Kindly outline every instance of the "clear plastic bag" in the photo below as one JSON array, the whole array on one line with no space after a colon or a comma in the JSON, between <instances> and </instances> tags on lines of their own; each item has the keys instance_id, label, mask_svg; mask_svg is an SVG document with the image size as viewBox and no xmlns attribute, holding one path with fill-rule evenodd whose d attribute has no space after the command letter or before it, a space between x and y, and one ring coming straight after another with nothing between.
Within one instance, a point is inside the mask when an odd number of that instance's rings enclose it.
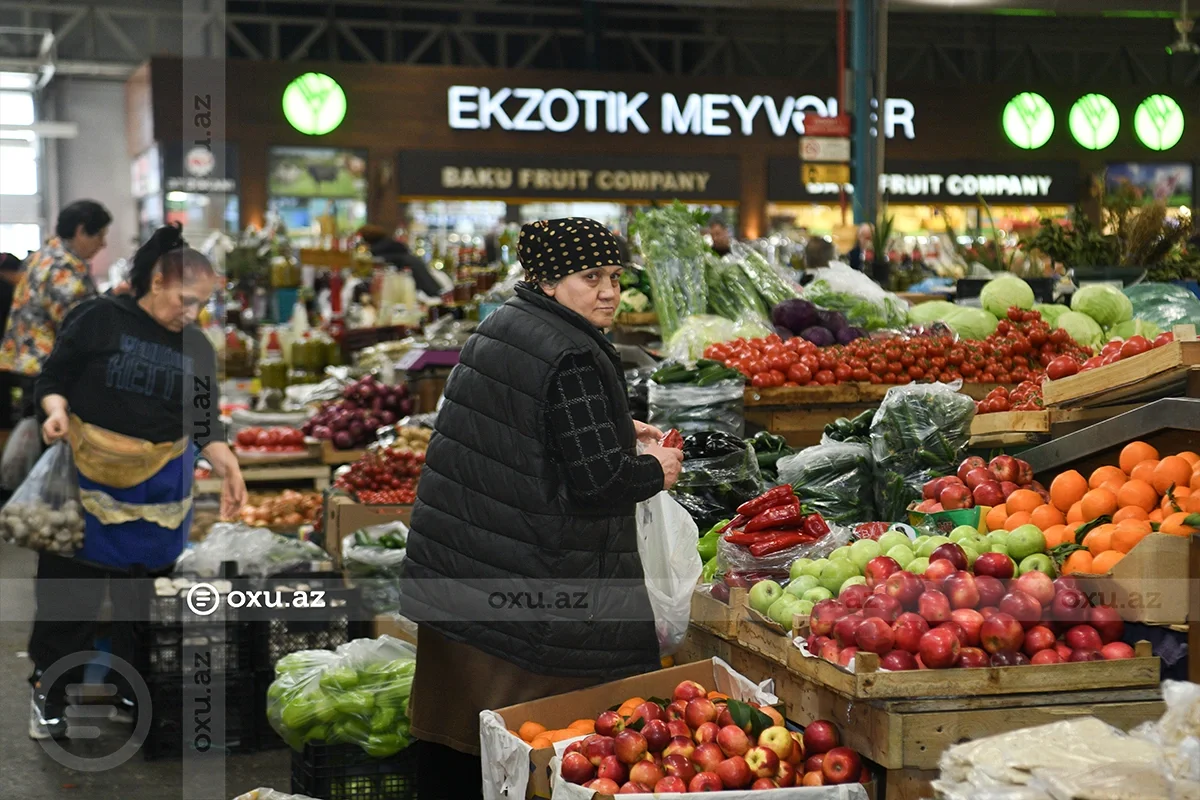
<instances>
[{"instance_id":1,"label":"clear plastic bag","mask_svg":"<svg viewBox=\"0 0 1200 800\"><path fill-rule=\"evenodd\" d=\"M781 459L778 464L780 483L790 483L805 506L822 514L827 522L849 524L876 519L876 512L873 495L874 487L871 447L867 444L832 442L807 448L794 455Z\"/></svg>"},{"instance_id":2,"label":"clear plastic bag","mask_svg":"<svg viewBox=\"0 0 1200 800\"><path fill-rule=\"evenodd\" d=\"M866 275L844 264L834 262L827 267L813 271L814 280L805 288L804 297L822 307L843 312L850 324L872 330L903 327L907 323L909 304L898 296L884 290Z\"/></svg>"},{"instance_id":3,"label":"clear plastic bag","mask_svg":"<svg viewBox=\"0 0 1200 800\"><path fill-rule=\"evenodd\" d=\"M889 389L871 424L871 448L874 465L876 505L879 519L893 521L905 520L908 505L921 499L923 485L935 476L953 474L964 457L975 412L975 401L958 391L962 383L926 384L901 386Z\"/></svg>"},{"instance_id":4,"label":"clear plastic bag","mask_svg":"<svg viewBox=\"0 0 1200 800\"><path fill-rule=\"evenodd\" d=\"M830 524L830 532L816 542L800 545L761 557L754 557L745 546L730 544L723 539L719 540L717 553L718 565L718 574L752 573L756 576L771 577L777 580L786 580L789 574L790 565L798 558L818 559L827 556L836 548L850 543L854 531L850 528Z\"/></svg>"},{"instance_id":5,"label":"clear plastic bag","mask_svg":"<svg viewBox=\"0 0 1200 800\"><path fill-rule=\"evenodd\" d=\"M42 444L40 428L35 417L28 417L19 421L6 442L0 462L0 488L10 491L17 489L29 474L38 460L42 452Z\"/></svg>"},{"instance_id":6,"label":"clear plastic bag","mask_svg":"<svg viewBox=\"0 0 1200 800\"><path fill-rule=\"evenodd\" d=\"M736 508L749 498L755 497L765 491L756 456L751 445L745 443L738 449L723 455L702 458L688 457L689 447L685 437L685 457L679 478L671 490L671 494L694 520L699 530L709 531L718 521L736 516Z\"/></svg>"},{"instance_id":7,"label":"clear plastic bag","mask_svg":"<svg viewBox=\"0 0 1200 800\"><path fill-rule=\"evenodd\" d=\"M731 242L731 257L737 260L744 272L768 306L773 306L788 299L792 299L800 296L800 292L787 280L760 254L752 248L740 242Z\"/></svg>"},{"instance_id":8,"label":"clear plastic bag","mask_svg":"<svg viewBox=\"0 0 1200 800\"><path fill-rule=\"evenodd\" d=\"M1200 319L1200 300L1186 288L1179 285L1163 283L1143 283L1123 289L1124 293L1133 304L1133 318L1153 323L1168 332L1174 325L1193 323Z\"/></svg>"},{"instance_id":9,"label":"clear plastic bag","mask_svg":"<svg viewBox=\"0 0 1200 800\"><path fill-rule=\"evenodd\" d=\"M740 381L723 381L707 386L650 383L648 394L649 424L666 431L673 428L684 434L707 431L722 431L741 438L744 434L744 384Z\"/></svg>"},{"instance_id":10,"label":"clear plastic bag","mask_svg":"<svg viewBox=\"0 0 1200 800\"><path fill-rule=\"evenodd\" d=\"M697 526L684 509L666 492L661 492L637 506L638 548L648 595L654 614L661 655L668 656L676 652L686 636L690 621L691 595L703 569L696 545L699 534Z\"/></svg>"},{"instance_id":11,"label":"clear plastic bag","mask_svg":"<svg viewBox=\"0 0 1200 800\"><path fill-rule=\"evenodd\" d=\"M267 717L273 729L295 750L301 750L306 742L356 744L372 757L388 757L409 745L409 700L415 668L416 650L410 645L387 635L374 639L358 639L342 645L332 652L323 650L301 651L284 656L276 663L274 680L267 692Z\"/></svg>"},{"instance_id":12,"label":"clear plastic bag","mask_svg":"<svg viewBox=\"0 0 1200 800\"><path fill-rule=\"evenodd\" d=\"M406 557L406 549L363 544L364 537L376 543L385 536L398 537L406 541L409 530L401 521L392 521L381 525L369 526L344 537L342 541L342 563L348 575L357 580L362 589L363 602L372 613L398 613L400 609L400 569Z\"/></svg>"},{"instance_id":13,"label":"clear plastic bag","mask_svg":"<svg viewBox=\"0 0 1200 800\"><path fill-rule=\"evenodd\" d=\"M688 316L668 338L664 332L664 354L669 360L686 361L694 361L702 357L703 351L711 344L735 339L736 323L730 319L722 316L706 314Z\"/></svg>"},{"instance_id":14,"label":"clear plastic bag","mask_svg":"<svg viewBox=\"0 0 1200 800\"><path fill-rule=\"evenodd\" d=\"M13 495L0 511L0 539L29 549L70 556L83 546L85 523L80 497L78 477L71 448L66 441L58 441L45 451Z\"/></svg>"},{"instance_id":15,"label":"clear plastic bag","mask_svg":"<svg viewBox=\"0 0 1200 800\"><path fill-rule=\"evenodd\" d=\"M279 535L267 529L254 527L241 523L216 523L210 529L208 536L201 542L183 552L175 562L174 573L216 578L221 572L221 563L228 561L237 561L239 575L264 577L283 573L292 568L328 559L328 553L313 543Z\"/></svg>"},{"instance_id":16,"label":"clear plastic bag","mask_svg":"<svg viewBox=\"0 0 1200 800\"><path fill-rule=\"evenodd\" d=\"M258 788L234 798L234 800L316 800L306 795L284 793L270 788Z\"/></svg>"}]
</instances>

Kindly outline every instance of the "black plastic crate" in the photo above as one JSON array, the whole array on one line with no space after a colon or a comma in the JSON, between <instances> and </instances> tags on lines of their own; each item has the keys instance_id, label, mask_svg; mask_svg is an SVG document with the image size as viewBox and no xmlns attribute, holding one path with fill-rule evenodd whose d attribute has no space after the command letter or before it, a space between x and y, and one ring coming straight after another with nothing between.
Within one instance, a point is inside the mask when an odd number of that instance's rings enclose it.
<instances>
[{"instance_id":1,"label":"black plastic crate","mask_svg":"<svg viewBox=\"0 0 1200 800\"><path fill-rule=\"evenodd\" d=\"M305 591L323 591L324 608L277 608L265 613L256 610L249 615L253 620L253 662L255 671L272 672L277 661L288 654L304 650L332 650L352 640L372 636L374 620L366 613L359 588L346 586L343 577L337 572L269 578L260 585L268 591L283 591L285 596L300 587Z\"/></svg>"},{"instance_id":2,"label":"black plastic crate","mask_svg":"<svg viewBox=\"0 0 1200 800\"><path fill-rule=\"evenodd\" d=\"M240 624L227 625L181 625L167 626L145 625L137 627L137 665L143 676L149 679L176 676L190 676L198 670L219 673L249 672L253 667L252 633L248 626Z\"/></svg>"},{"instance_id":3,"label":"black plastic crate","mask_svg":"<svg viewBox=\"0 0 1200 800\"><path fill-rule=\"evenodd\" d=\"M418 771L420 759L420 743L415 742L407 748L388 758L374 758L367 755L359 746L351 744L306 744L302 752L292 751L291 784L292 792L326 800L417 800Z\"/></svg>"},{"instance_id":4,"label":"black plastic crate","mask_svg":"<svg viewBox=\"0 0 1200 800\"><path fill-rule=\"evenodd\" d=\"M215 610L207 615L196 614L190 609L186 601L186 591L179 594L162 596L151 593L148 600L148 625L155 626L177 627L183 624L201 627L236 623L239 618L238 609L232 608L227 601L227 595L223 595Z\"/></svg>"},{"instance_id":5,"label":"black plastic crate","mask_svg":"<svg viewBox=\"0 0 1200 800\"><path fill-rule=\"evenodd\" d=\"M255 705L254 722L254 740L253 747L256 752L289 747L271 726L267 716L268 697L267 692L275 677L273 669L270 671L257 671L254 675L254 701Z\"/></svg>"},{"instance_id":6,"label":"black plastic crate","mask_svg":"<svg viewBox=\"0 0 1200 800\"><path fill-rule=\"evenodd\" d=\"M193 677L174 679L156 679L148 682L151 699L151 709L137 708L137 714L150 713L152 721L142 749L145 760L181 757L185 748L210 752L221 749L229 753L244 753L253 751L254 735L254 682L251 676L214 676L209 683L198 683ZM216 697L223 697L223 713L217 713L220 702Z\"/></svg>"}]
</instances>

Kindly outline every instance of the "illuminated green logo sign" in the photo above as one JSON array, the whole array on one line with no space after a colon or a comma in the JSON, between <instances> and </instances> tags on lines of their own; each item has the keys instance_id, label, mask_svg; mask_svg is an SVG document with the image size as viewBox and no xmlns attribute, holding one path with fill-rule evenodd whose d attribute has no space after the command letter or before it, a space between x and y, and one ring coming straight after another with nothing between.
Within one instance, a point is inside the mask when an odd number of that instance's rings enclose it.
<instances>
[{"instance_id":1,"label":"illuminated green logo sign","mask_svg":"<svg viewBox=\"0 0 1200 800\"><path fill-rule=\"evenodd\" d=\"M344 119L347 107L346 96L339 84L329 76L321 73L306 73L293 80L285 90L282 101L285 117L292 126L302 133L315 136L329 133L339 126Z\"/></svg>"},{"instance_id":2,"label":"illuminated green logo sign","mask_svg":"<svg viewBox=\"0 0 1200 800\"><path fill-rule=\"evenodd\" d=\"M1184 128L1184 114L1177 102L1169 96L1160 94L1147 97L1138 107L1134 116L1134 129L1138 138L1144 145L1153 150L1167 150L1176 145L1182 136Z\"/></svg>"},{"instance_id":3,"label":"illuminated green logo sign","mask_svg":"<svg viewBox=\"0 0 1200 800\"><path fill-rule=\"evenodd\" d=\"M1048 102L1041 95L1031 92L1026 92L1013 97L1005 107L1002 117L1002 125L1006 136L1015 145L1023 149L1037 149L1046 144L1054 131L1054 114Z\"/></svg>"},{"instance_id":4,"label":"illuminated green logo sign","mask_svg":"<svg viewBox=\"0 0 1200 800\"><path fill-rule=\"evenodd\" d=\"M1102 94L1087 94L1077 100L1072 107L1068 119L1069 128L1074 138L1081 146L1093 150L1100 150L1106 148L1115 140L1120 128L1120 117L1119 112L1113 102Z\"/></svg>"}]
</instances>

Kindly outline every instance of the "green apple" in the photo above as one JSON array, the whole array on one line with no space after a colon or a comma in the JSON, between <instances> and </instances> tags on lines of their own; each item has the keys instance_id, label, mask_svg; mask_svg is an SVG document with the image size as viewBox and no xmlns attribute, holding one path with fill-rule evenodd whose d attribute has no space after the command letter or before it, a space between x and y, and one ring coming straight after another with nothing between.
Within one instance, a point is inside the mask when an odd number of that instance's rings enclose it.
<instances>
[{"instance_id":1,"label":"green apple","mask_svg":"<svg viewBox=\"0 0 1200 800\"><path fill-rule=\"evenodd\" d=\"M1022 575L1028 572L1038 571L1046 574L1052 579L1056 577L1056 571L1053 563L1049 556L1043 553L1038 553L1028 556L1020 561L1017 572L1018 575Z\"/></svg>"},{"instance_id":2,"label":"green apple","mask_svg":"<svg viewBox=\"0 0 1200 800\"><path fill-rule=\"evenodd\" d=\"M923 575L929 565L929 559L926 557L919 557L913 559L909 564L906 569L916 575Z\"/></svg>"},{"instance_id":3,"label":"green apple","mask_svg":"<svg viewBox=\"0 0 1200 800\"><path fill-rule=\"evenodd\" d=\"M789 579L793 580L799 576L805 574L805 568L812 564L814 560L807 558L799 558L792 562L789 569Z\"/></svg>"},{"instance_id":4,"label":"green apple","mask_svg":"<svg viewBox=\"0 0 1200 800\"><path fill-rule=\"evenodd\" d=\"M936 548L950 541L948 537L937 535L931 536L924 536L917 540L916 556L928 558Z\"/></svg>"},{"instance_id":5,"label":"green apple","mask_svg":"<svg viewBox=\"0 0 1200 800\"><path fill-rule=\"evenodd\" d=\"M1046 542L1042 532L1036 525L1028 524L1017 527L1010 533L1008 542L1009 554L1015 561L1020 562L1028 556L1044 552L1046 547Z\"/></svg>"},{"instance_id":6,"label":"green apple","mask_svg":"<svg viewBox=\"0 0 1200 800\"><path fill-rule=\"evenodd\" d=\"M1005 544L1001 544L997 543L990 546L990 552L1002 553L1003 554L1008 555L1008 546Z\"/></svg>"},{"instance_id":7,"label":"green apple","mask_svg":"<svg viewBox=\"0 0 1200 800\"><path fill-rule=\"evenodd\" d=\"M899 544L887 550L886 555L896 561L902 569L907 569L908 564L915 558L915 555L910 547L904 544Z\"/></svg>"},{"instance_id":8,"label":"green apple","mask_svg":"<svg viewBox=\"0 0 1200 800\"><path fill-rule=\"evenodd\" d=\"M810 575L799 575L791 580L786 587L784 591L789 594L800 597L808 590L820 586L818 577Z\"/></svg>"},{"instance_id":9,"label":"green apple","mask_svg":"<svg viewBox=\"0 0 1200 800\"><path fill-rule=\"evenodd\" d=\"M963 539L979 535L978 529L972 526L966 525L960 525L952 530L949 534L950 541L956 543L960 543Z\"/></svg>"},{"instance_id":10,"label":"green apple","mask_svg":"<svg viewBox=\"0 0 1200 800\"><path fill-rule=\"evenodd\" d=\"M989 552L991 543L986 536L976 533L972 537L964 538L959 542L960 546L973 548L978 553Z\"/></svg>"},{"instance_id":11,"label":"green apple","mask_svg":"<svg viewBox=\"0 0 1200 800\"><path fill-rule=\"evenodd\" d=\"M1010 535L1008 531L1004 530L991 531L987 536L988 541L994 544L998 544L1008 546Z\"/></svg>"},{"instance_id":12,"label":"green apple","mask_svg":"<svg viewBox=\"0 0 1200 800\"><path fill-rule=\"evenodd\" d=\"M794 614L798 612L801 600L791 595L784 594L772 603L765 615L772 620L791 631Z\"/></svg>"},{"instance_id":13,"label":"green apple","mask_svg":"<svg viewBox=\"0 0 1200 800\"><path fill-rule=\"evenodd\" d=\"M859 575L857 575L846 580L842 584L841 588L843 591L846 587L859 584L866 585L866 577Z\"/></svg>"},{"instance_id":14,"label":"green apple","mask_svg":"<svg viewBox=\"0 0 1200 800\"><path fill-rule=\"evenodd\" d=\"M801 599L798 604L796 613L806 616L810 616L814 605L812 602L802 599Z\"/></svg>"},{"instance_id":15,"label":"green apple","mask_svg":"<svg viewBox=\"0 0 1200 800\"><path fill-rule=\"evenodd\" d=\"M841 560L847 560L850 558L851 548L848 544L837 548L829 554L828 559L832 561Z\"/></svg>"},{"instance_id":16,"label":"green apple","mask_svg":"<svg viewBox=\"0 0 1200 800\"><path fill-rule=\"evenodd\" d=\"M750 607L764 615L772 604L778 600L784 593L782 587L777 582L770 580L763 580L753 585L749 591L748 599Z\"/></svg>"},{"instance_id":17,"label":"green apple","mask_svg":"<svg viewBox=\"0 0 1200 800\"><path fill-rule=\"evenodd\" d=\"M830 562L828 559L822 558L811 562L802 568L801 574L810 575L819 579L824 569Z\"/></svg>"},{"instance_id":18,"label":"green apple","mask_svg":"<svg viewBox=\"0 0 1200 800\"><path fill-rule=\"evenodd\" d=\"M880 544L876 541L868 539L862 539L854 542L850 547L849 560L853 562L861 572L864 569L867 563L882 554Z\"/></svg>"},{"instance_id":19,"label":"green apple","mask_svg":"<svg viewBox=\"0 0 1200 800\"><path fill-rule=\"evenodd\" d=\"M835 596L839 594L842 584L849 578L860 576L857 568L850 560L841 559L831 561L822 574L820 578L821 585L827 589Z\"/></svg>"},{"instance_id":20,"label":"green apple","mask_svg":"<svg viewBox=\"0 0 1200 800\"><path fill-rule=\"evenodd\" d=\"M913 547L913 542L903 531L895 530L888 530L878 540L881 551L886 552L899 545Z\"/></svg>"},{"instance_id":21,"label":"green apple","mask_svg":"<svg viewBox=\"0 0 1200 800\"><path fill-rule=\"evenodd\" d=\"M805 591L800 597L800 599L808 601L814 604L822 600L833 599L834 596L830 590L822 586L818 586Z\"/></svg>"},{"instance_id":22,"label":"green apple","mask_svg":"<svg viewBox=\"0 0 1200 800\"><path fill-rule=\"evenodd\" d=\"M960 546L966 556L968 563L968 569L972 568L979 554L975 548L968 546L965 543Z\"/></svg>"}]
</instances>

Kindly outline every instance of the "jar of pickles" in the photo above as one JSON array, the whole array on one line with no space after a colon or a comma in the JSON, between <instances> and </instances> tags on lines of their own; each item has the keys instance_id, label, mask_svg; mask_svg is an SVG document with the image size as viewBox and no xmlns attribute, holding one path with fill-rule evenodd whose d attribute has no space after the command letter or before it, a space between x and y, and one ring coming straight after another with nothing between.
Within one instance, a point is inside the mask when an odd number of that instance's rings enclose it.
<instances>
[{"instance_id":1,"label":"jar of pickles","mask_svg":"<svg viewBox=\"0 0 1200 800\"><path fill-rule=\"evenodd\" d=\"M225 341L224 366L225 376L229 378L252 378L254 374L254 344L248 335L232 326L226 326Z\"/></svg>"}]
</instances>

